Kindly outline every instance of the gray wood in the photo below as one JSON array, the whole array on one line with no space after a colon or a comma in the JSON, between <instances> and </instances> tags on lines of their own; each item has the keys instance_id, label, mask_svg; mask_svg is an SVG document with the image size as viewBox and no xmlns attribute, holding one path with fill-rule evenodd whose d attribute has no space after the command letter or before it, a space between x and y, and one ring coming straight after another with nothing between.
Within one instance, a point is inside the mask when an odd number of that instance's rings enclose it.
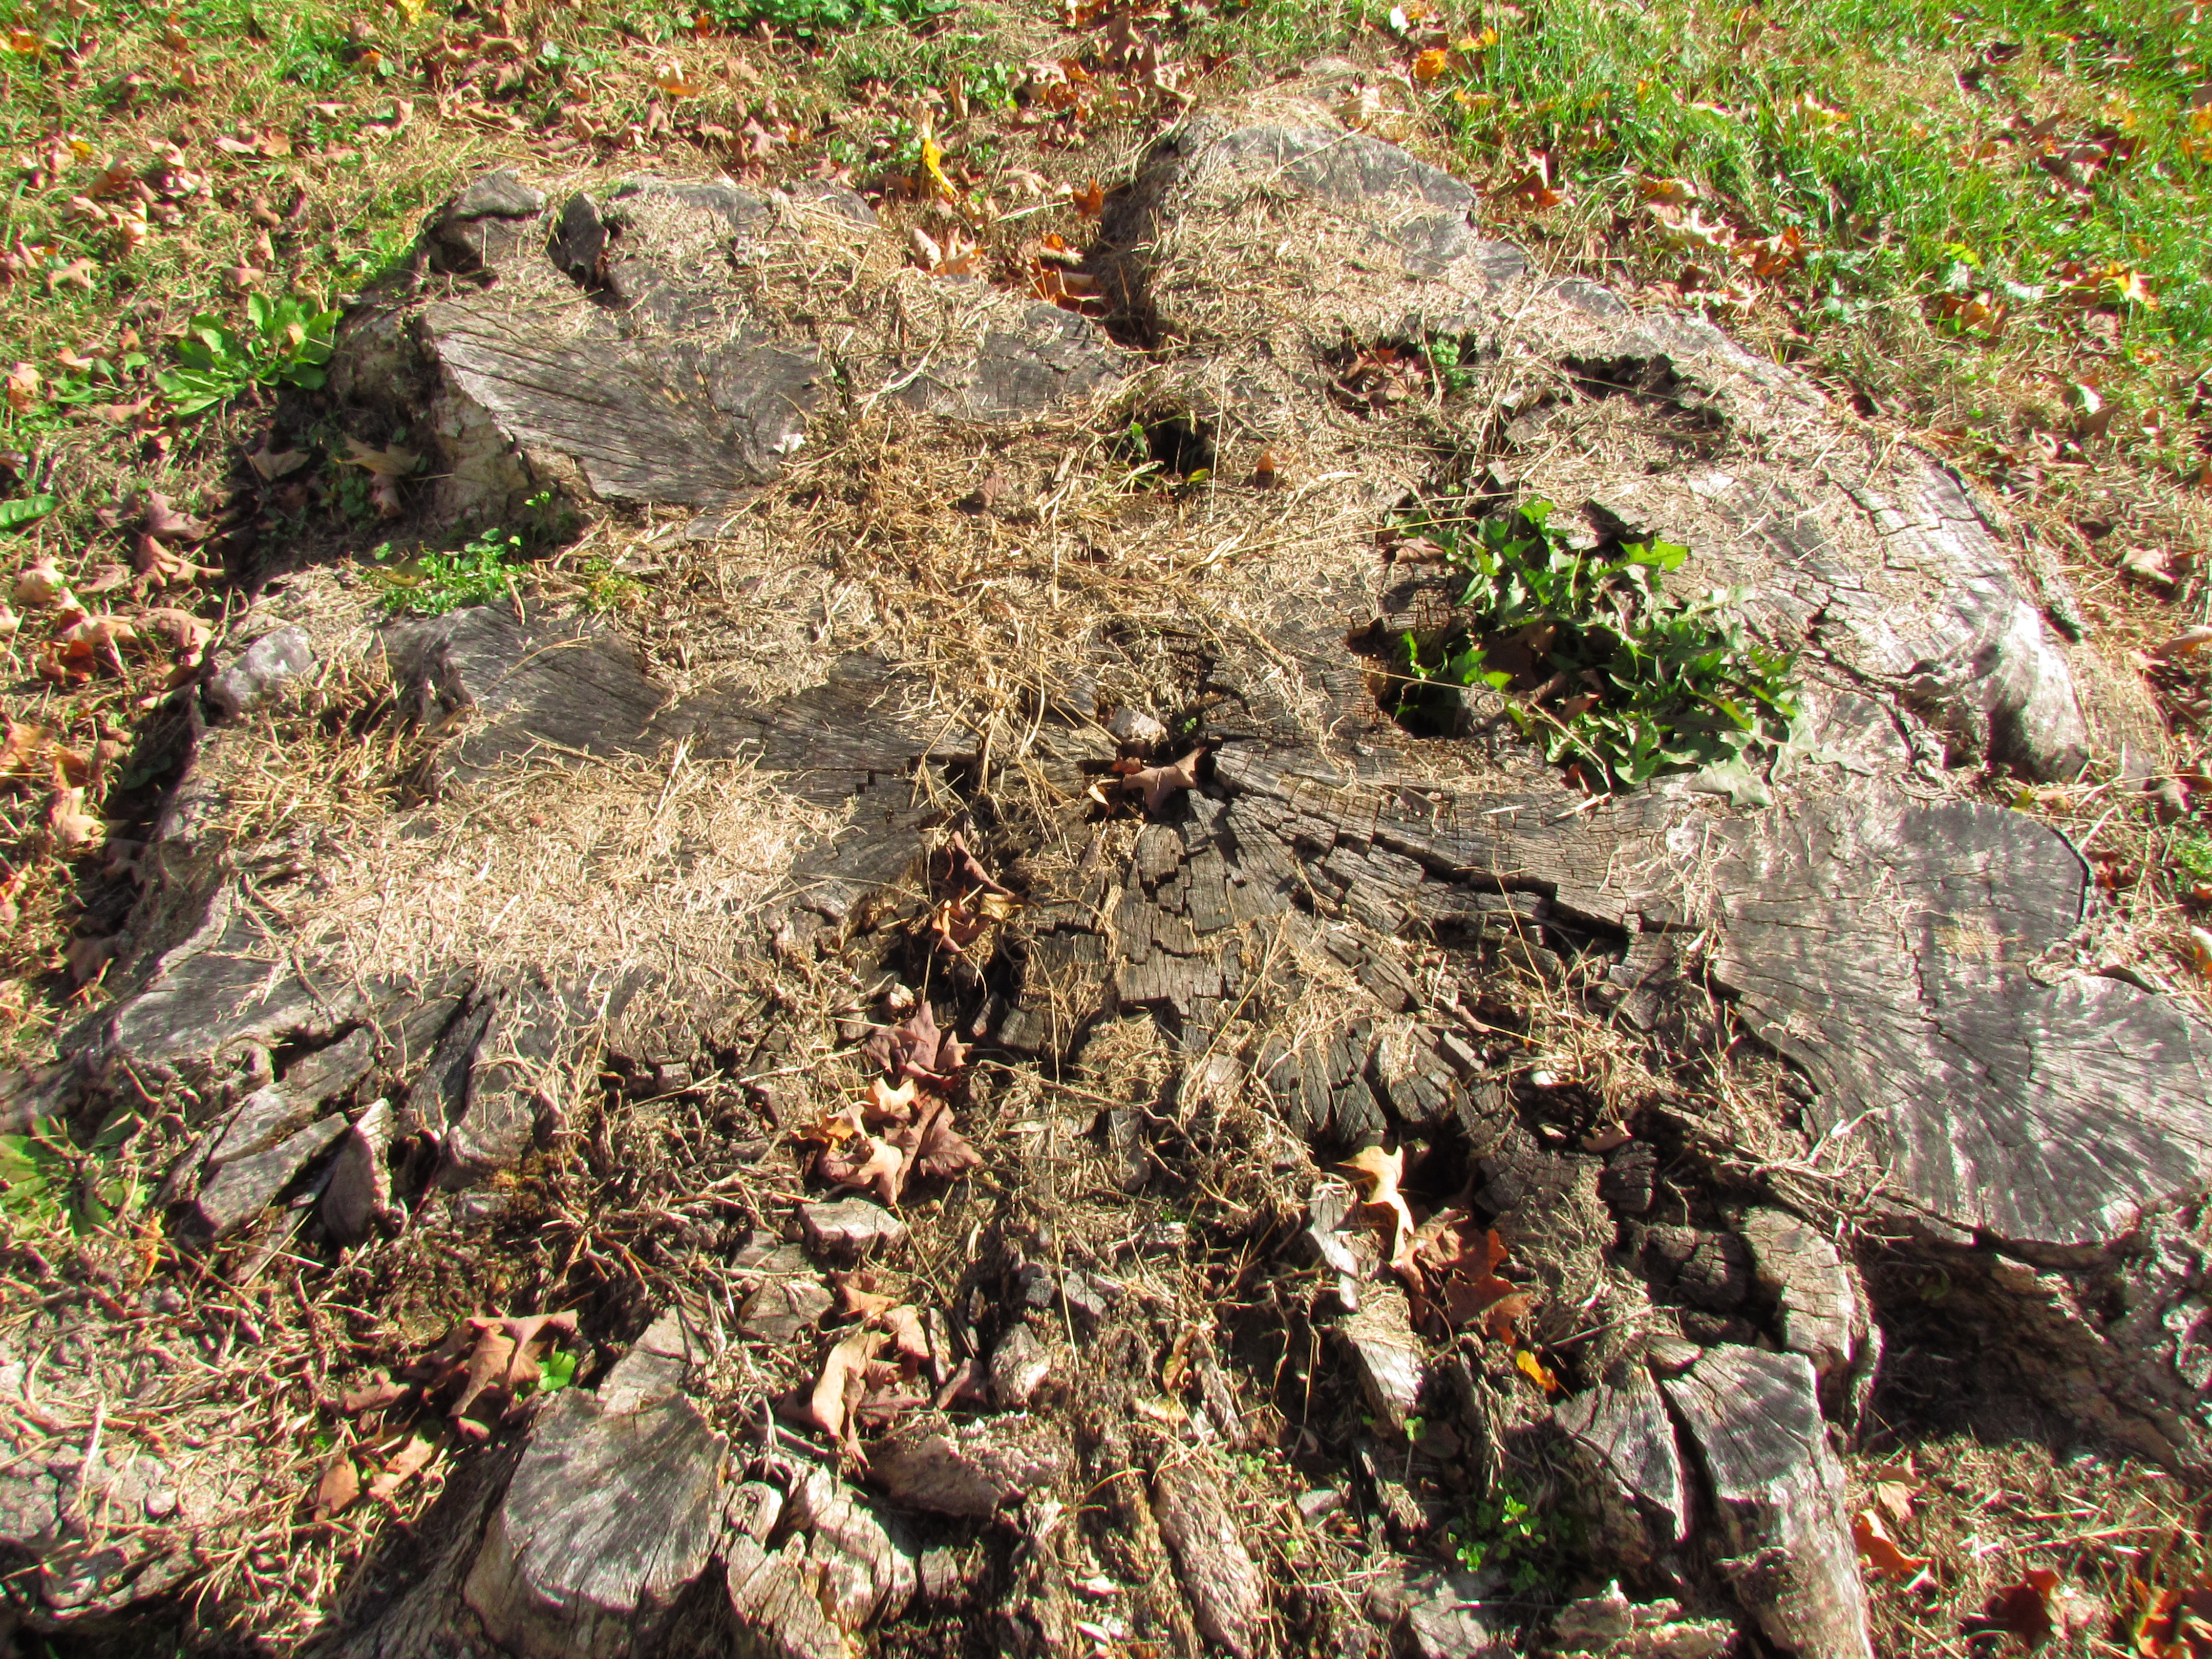
<instances>
[{"instance_id":1,"label":"gray wood","mask_svg":"<svg viewBox=\"0 0 2212 1659\"><path fill-rule=\"evenodd\" d=\"M538 324L486 300L434 303L422 318L427 343L459 390L524 447L540 446L574 460L601 499L725 508L777 473L782 456L804 439L805 417L821 398L824 371L813 347L775 344L757 335L714 347L680 341L651 344Z\"/></svg>"},{"instance_id":2,"label":"gray wood","mask_svg":"<svg viewBox=\"0 0 2212 1659\"><path fill-rule=\"evenodd\" d=\"M376 1225L394 1217L388 1157L396 1122L389 1103L380 1098L365 1109L340 1139L328 1183L319 1203L319 1218L331 1238L341 1244L356 1244L367 1238Z\"/></svg>"},{"instance_id":3,"label":"gray wood","mask_svg":"<svg viewBox=\"0 0 2212 1659\"><path fill-rule=\"evenodd\" d=\"M842 1633L832 1624L810 1583L804 1563L804 1540L794 1537L783 1549L770 1552L751 1538L740 1536L726 1547L723 1571L727 1605L734 1626L732 1650L738 1659L850 1659L850 1649Z\"/></svg>"},{"instance_id":4,"label":"gray wood","mask_svg":"<svg viewBox=\"0 0 2212 1659\"><path fill-rule=\"evenodd\" d=\"M651 1651L652 1636L683 1591L704 1571L720 1533L721 1466L726 1443L694 1405L679 1395L623 1415L608 1412L590 1394L571 1390L557 1396L538 1422L466 1581L465 1597L495 1639L527 1659L622 1659Z\"/></svg>"},{"instance_id":5,"label":"gray wood","mask_svg":"<svg viewBox=\"0 0 2212 1659\"><path fill-rule=\"evenodd\" d=\"M845 1484L829 1470L816 1467L798 1470L791 1483L786 1514L792 1527L806 1534L806 1559L817 1579L819 1598L834 1624L848 1633L900 1618L917 1595L920 1584L917 1546L903 1520Z\"/></svg>"},{"instance_id":6,"label":"gray wood","mask_svg":"<svg viewBox=\"0 0 2212 1659\"><path fill-rule=\"evenodd\" d=\"M1151 1507L1160 1534L1174 1560L1197 1628L1213 1646L1240 1659L1248 1659L1260 1646L1267 1612L1266 1585L1212 1466L1194 1458L1170 1456L1152 1479Z\"/></svg>"},{"instance_id":7,"label":"gray wood","mask_svg":"<svg viewBox=\"0 0 2212 1659\"><path fill-rule=\"evenodd\" d=\"M1641 1367L1633 1367L1615 1385L1601 1386L1565 1401L1553 1410L1553 1421L1584 1455L1595 1482L1594 1498L1611 1540L1631 1565L1640 1565L1680 1545L1690 1536L1692 1510L1691 1491L1672 1421L1652 1379Z\"/></svg>"},{"instance_id":8,"label":"gray wood","mask_svg":"<svg viewBox=\"0 0 2212 1659\"><path fill-rule=\"evenodd\" d=\"M2212 1037L2178 1002L2107 977L2041 983L2030 969L2080 922L2089 890L2085 864L2056 833L2021 814L1973 804L1888 804L1878 799L1842 810L1788 806L1723 831L1712 889L1722 934L1713 968L1764 1035L1820 1086L1815 1114L1821 1130L1863 1136L1912 1202L1944 1223L2050 1246L2096 1244L2121 1238L2147 1207L2204 1181L2212 1146Z\"/></svg>"},{"instance_id":9,"label":"gray wood","mask_svg":"<svg viewBox=\"0 0 2212 1659\"><path fill-rule=\"evenodd\" d=\"M1730 1558L1721 1564L1741 1600L1771 1641L1804 1659L1871 1659L1864 1595L1848 1521L1843 1471L1828 1443L1811 1365L1801 1356L1724 1346L1709 1350L1687 1372L1660 1384L1692 1442L1713 1498L1719 1533Z\"/></svg>"},{"instance_id":10,"label":"gray wood","mask_svg":"<svg viewBox=\"0 0 2212 1659\"><path fill-rule=\"evenodd\" d=\"M1025 1417L994 1418L957 1425L927 1413L909 1418L868 1449L870 1480L900 1505L963 1518L988 1519L1004 1507L1056 1482L1067 1465L1067 1449L1054 1429Z\"/></svg>"}]
</instances>

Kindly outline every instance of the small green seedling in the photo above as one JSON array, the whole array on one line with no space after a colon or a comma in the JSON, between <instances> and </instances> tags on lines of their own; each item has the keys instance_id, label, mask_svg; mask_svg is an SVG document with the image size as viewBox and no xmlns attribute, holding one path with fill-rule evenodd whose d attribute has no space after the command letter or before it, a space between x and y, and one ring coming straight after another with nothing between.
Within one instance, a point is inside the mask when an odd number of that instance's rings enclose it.
<instances>
[{"instance_id":1,"label":"small green seedling","mask_svg":"<svg viewBox=\"0 0 2212 1659\"><path fill-rule=\"evenodd\" d=\"M391 569L376 573L376 579L384 590L381 603L394 614L440 615L471 605L492 603L512 593L525 548L522 535L495 527L478 534L457 551L426 551Z\"/></svg>"},{"instance_id":2,"label":"small green seedling","mask_svg":"<svg viewBox=\"0 0 2212 1659\"><path fill-rule=\"evenodd\" d=\"M192 317L177 346L178 367L155 375L155 383L181 416L196 414L238 395L252 385L283 385L314 391L325 385L325 365L332 356L334 331L341 313L296 295L275 300L256 293L247 301L247 325L240 331L205 313Z\"/></svg>"}]
</instances>

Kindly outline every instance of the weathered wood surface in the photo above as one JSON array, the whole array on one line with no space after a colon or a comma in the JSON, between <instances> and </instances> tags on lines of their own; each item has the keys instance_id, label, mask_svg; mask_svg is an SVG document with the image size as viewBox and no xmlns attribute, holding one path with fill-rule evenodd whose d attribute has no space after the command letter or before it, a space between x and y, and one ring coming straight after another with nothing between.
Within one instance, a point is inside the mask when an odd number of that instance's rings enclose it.
<instances>
[{"instance_id":1,"label":"weathered wood surface","mask_svg":"<svg viewBox=\"0 0 2212 1659\"><path fill-rule=\"evenodd\" d=\"M1366 562L1262 595L1267 647L1214 639L1190 667L1197 781L1128 827L1101 823L1079 866L1024 881L1006 955L1000 1052L1067 1066L1107 1021L1142 1013L1204 1064L1162 1097L1187 1114L1238 1095L1324 1152L1413 1136L1465 1149L1468 1194L1538 1296L1525 1336L1535 1346L1587 1326L1622 1344L1612 1387L1561 1407L1555 1425L1620 1489L1653 1558L1687 1548L1707 1497L1742 1601L1773 1642L1811 1656L1864 1653L1863 1620L1819 1388L1868 1360L1844 1261L1771 1218L1681 1225L1649 1142L1589 1153L1523 1121L1534 1077L1488 1054L1476 1002L1509 975L1559 998L1597 978L1630 1029L1715 1036L1686 940L1707 939L1713 978L1806 1079L1814 1132L1865 1139L1934 1237L2140 1265L2148 1229L2165 1252L2154 1300L2095 1299L1978 1252L2003 1294L2046 1299L2126 1358L2098 1382L2045 1379L2085 1421L2125 1420L2170 1457L2205 1462L2204 1359L2179 1215L2206 1180L2205 1033L2178 1004L2110 978L2048 978L2088 894L2081 862L2047 829L1994 808L1908 802L1895 787L1917 719L1966 756L2063 772L2081 747L2067 667L1956 481L1917 456L1887 465L1853 440L1813 483L1789 467L1800 428L1832 438L1803 386L1694 321L1642 314L1590 284L1542 283L1468 225L1466 188L1372 140L1194 125L1160 150L1108 228L1131 307L1165 323L1205 313L1260 436L1321 430L1312 386L1244 349L1299 358L1301 330L1503 331L1485 389L1521 410L1496 458L1524 487L1692 542L1703 578L1752 581L1772 637L1820 646L1885 705L1829 685L1769 809L1748 817L1674 788L1591 807L1534 769L1480 771L1473 750L1422 753L1380 718L1341 640L1346 613L1374 599ZM178 878L148 897L147 948L68 1048L88 1105L164 1094L202 1135L172 1194L213 1231L241 1225L338 1142L330 1232L358 1234L394 1196L359 1165L410 1133L435 1145L440 1188L509 1168L547 1133L614 1029L654 1094L688 1087L701 1034L674 979L487 970L465 958L430 985L354 974L344 938L299 939L179 814L149 859ZM519 179L485 179L433 230L446 296L358 327L343 384L366 388L374 350L413 355L382 392L438 434L441 511L490 510L550 479L590 495L729 507L780 465L814 388L813 339L765 340L733 276L822 229L864 244L877 230L829 198L793 206L718 185L548 205ZM496 1639L527 1655L644 1655L689 1586L708 1584L740 1650L816 1658L924 1599L926 1575L901 1509L975 1530L1020 1524L1024 1629L1073 1629L1058 1525L1076 1455L1039 1389L1030 1415L913 1416L867 1449L871 1498L823 1471L775 1462L743 1511L726 1500L723 1437L682 1388L692 1338L674 1327L543 1413L467 1570L466 1597ZM916 876L958 805L953 763L1030 761L1065 830L1121 750L1092 693L1121 647L1097 641L1042 681L1017 739L915 670L850 654L789 696L671 698L611 625L491 606L383 633L398 696L464 788L550 759L741 758L835 822L730 933L727 953L785 957L866 930L878 899L923 897ZM1122 366L1075 319L902 274L938 337L855 345L855 384L959 419L1019 416L1105 389ZM1233 1516L1192 1466L1149 1456L1148 1518L1175 1559L1195 1626L1231 1652L1258 1651L1269 1585L1233 1552ZM1316 1206L1308 1235L1355 1311L1328 1334L1386 1427L1425 1411L1427 1347L1374 1255L1342 1245ZM1240 216L1260 201L1293 263L1346 232L1394 253L1293 327L1234 310ZM902 1248L908 1220L854 1197L789 1213L817 1266ZM1464 1584L1430 1582L1390 1614L1419 1651L1482 1651L1495 1638ZM820 1284L796 1276L739 1318L737 1341L793 1341L823 1310ZM1236 1434L1236 1395L1199 1359L1191 1417ZM1638 1366L1665 1353L1663 1394L1692 1442L1686 1460ZM1146 1179L1140 1127L1117 1110L1103 1133L1126 1133L1126 1184ZM1042 829L993 805L1010 854ZM997 985L957 1012L988 1031ZM1329 1013L1273 1037L1309 997Z\"/></svg>"},{"instance_id":2,"label":"weathered wood surface","mask_svg":"<svg viewBox=\"0 0 2212 1659\"><path fill-rule=\"evenodd\" d=\"M871 1481L902 1505L933 1513L970 1519L988 1519L1035 1491L1052 1486L1067 1465L1068 1450L1056 1427L1021 1416L959 1423L921 1414L906 1419L870 1452Z\"/></svg>"},{"instance_id":3,"label":"weathered wood surface","mask_svg":"<svg viewBox=\"0 0 2212 1659\"><path fill-rule=\"evenodd\" d=\"M718 1539L724 1442L693 1403L678 1395L625 1413L610 1411L591 1395L575 1391L558 1396L538 1422L466 1581L465 1599L496 1640L529 1659L621 1659L652 1652L652 1637L681 1592L703 1572Z\"/></svg>"},{"instance_id":4,"label":"weathered wood surface","mask_svg":"<svg viewBox=\"0 0 2212 1659\"><path fill-rule=\"evenodd\" d=\"M1170 1552L1192 1607L1197 1628L1214 1645L1239 1659L1249 1659L1261 1641L1267 1601L1263 1579L1213 1469L1200 1461L1164 1462L1152 1478L1152 1510L1161 1536Z\"/></svg>"},{"instance_id":5,"label":"weathered wood surface","mask_svg":"<svg viewBox=\"0 0 2212 1659\"><path fill-rule=\"evenodd\" d=\"M1618 1384L1594 1389L1554 1407L1553 1420L1585 1457L1591 1476L1601 1486L1597 1507L1620 1559L1632 1565L1642 1565L1687 1541L1692 1525L1692 1489L1666 1407L1648 1372L1639 1366L1630 1368Z\"/></svg>"},{"instance_id":6,"label":"weathered wood surface","mask_svg":"<svg viewBox=\"0 0 2212 1659\"><path fill-rule=\"evenodd\" d=\"M1468 228L1464 185L1364 135L1200 118L1159 143L1105 224L1106 259L1129 304L1165 335L1206 338L1213 361L1240 377L1240 416L1273 440L1311 440L1320 424L1299 375L1346 336L1363 342L1433 331L1480 343L1476 402L1510 412L1498 464L1525 492L1575 508L1593 501L1622 525L1655 526L1694 550L1686 583L1748 586L1753 612L1778 639L1813 635L1856 677L1911 701L1961 752L1995 757L2042 776L2071 775L2085 758L2087 733L2063 646L2014 577L1988 522L1950 474L1923 455L1896 452L1836 423L1820 393L1790 370L1759 360L1701 319L1637 308L1595 284L1538 276L1513 250L1478 240ZM1272 314L1245 274L1257 261L1315 301L1302 315Z\"/></svg>"},{"instance_id":7,"label":"weathered wood surface","mask_svg":"<svg viewBox=\"0 0 2212 1659\"><path fill-rule=\"evenodd\" d=\"M1871 1659L1864 1596L1855 1547L1843 1512L1843 1472L1828 1444L1811 1366L1802 1357L1726 1346L1710 1348L1691 1370L1661 1384L1696 1449L1730 1558L1721 1565L1768 1639L1802 1659Z\"/></svg>"},{"instance_id":8,"label":"weathered wood surface","mask_svg":"<svg viewBox=\"0 0 2212 1659\"><path fill-rule=\"evenodd\" d=\"M819 402L825 373L815 351L742 337L723 347L651 346L626 341L611 331L598 337L514 317L490 300L439 301L423 313L424 342L457 388L523 448L549 450L574 463L599 499L726 508L776 473L783 457L805 441L806 416Z\"/></svg>"},{"instance_id":9,"label":"weathered wood surface","mask_svg":"<svg viewBox=\"0 0 2212 1659\"><path fill-rule=\"evenodd\" d=\"M2021 814L1966 803L1917 804L1876 799L1845 811L1789 806L1718 832L1709 891L1722 931L1714 973L1741 996L1757 1028L1820 1085L1816 1112L1823 1131L1863 1134L1912 1203L1944 1222L2030 1244L2095 1245L2121 1238L2147 1209L2203 1183L2212 1152L2212 1036L2178 1003L2111 977L2075 976L2048 985L2031 970L2079 925L2091 890L2084 862L2059 836Z\"/></svg>"},{"instance_id":10,"label":"weathered wood surface","mask_svg":"<svg viewBox=\"0 0 2212 1659\"><path fill-rule=\"evenodd\" d=\"M435 447L435 507L441 518L509 517L532 491L550 485L583 503L627 501L698 507L693 534L720 534L732 511L801 447L827 383L824 347L837 350L846 376L917 410L979 421L1023 420L1111 389L1127 372L1126 357L1080 317L976 283L921 289L887 318L874 317L872 292L850 319L808 295L781 308L761 304L766 271L863 264L847 291L927 283L906 266L899 240L852 191L811 180L772 196L724 184L642 179L604 199L572 193L554 203L509 172L477 179L435 216L426 238L443 293L354 322L342 341L333 380L343 396L387 407Z\"/></svg>"}]
</instances>

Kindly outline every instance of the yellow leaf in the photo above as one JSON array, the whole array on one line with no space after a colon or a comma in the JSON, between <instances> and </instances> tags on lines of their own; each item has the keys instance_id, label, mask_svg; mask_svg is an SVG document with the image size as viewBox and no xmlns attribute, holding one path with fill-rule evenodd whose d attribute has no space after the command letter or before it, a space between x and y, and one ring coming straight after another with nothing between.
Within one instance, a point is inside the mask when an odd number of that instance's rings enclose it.
<instances>
[{"instance_id":1,"label":"yellow leaf","mask_svg":"<svg viewBox=\"0 0 2212 1659\"><path fill-rule=\"evenodd\" d=\"M2146 278L2140 272L2115 268L2110 275L2111 283L2118 298L2124 302L2139 304L2148 307L2155 306L2157 302Z\"/></svg>"},{"instance_id":2,"label":"yellow leaf","mask_svg":"<svg viewBox=\"0 0 2212 1659\"><path fill-rule=\"evenodd\" d=\"M1515 1361L1516 1368L1547 1394L1559 1392L1560 1386L1556 1376L1533 1351L1522 1350L1516 1352Z\"/></svg>"},{"instance_id":3,"label":"yellow leaf","mask_svg":"<svg viewBox=\"0 0 2212 1659\"><path fill-rule=\"evenodd\" d=\"M957 194L945 173L942 167L943 153L933 137L925 135L922 141L921 157L923 171L942 198L949 202L957 199Z\"/></svg>"},{"instance_id":4,"label":"yellow leaf","mask_svg":"<svg viewBox=\"0 0 2212 1659\"><path fill-rule=\"evenodd\" d=\"M690 98L699 96L702 89L698 83L688 78L679 66L672 66L661 72L656 78L656 84L665 94L672 98Z\"/></svg>"},{"instance_id":5,"label":"yellow leaf","mask_svg":"<svg viewBox=\"0 0 2212 1659\"><path fill-rule=\"evenodd\" d=\"M1433 82L1448 72L1449 66L1449 54L1443 49L1432 48L1419 53L1413 62L1412 72L1415 80L1424 85Z\"/></svg>"},{"instance_id":6,"label":"yellow leaf","mask_svg":"<svg viewBox=\"0 0 2212 1659\"><path fill-rule=\"evenodd\" d=\"M42 55L47 49L47 42L35 33L19 28L14 28L9 32L9 49L18 55L30 56Z\"/></svg>"}]
</instances>

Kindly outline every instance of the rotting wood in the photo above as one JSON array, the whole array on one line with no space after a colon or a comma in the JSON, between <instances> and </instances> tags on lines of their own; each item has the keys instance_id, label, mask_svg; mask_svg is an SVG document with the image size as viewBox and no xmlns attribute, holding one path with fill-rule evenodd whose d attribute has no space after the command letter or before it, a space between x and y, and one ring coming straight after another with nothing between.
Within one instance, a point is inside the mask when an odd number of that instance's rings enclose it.
<instances>
[{"instance_id":1,"label":"rotting wood","mask_svg":"<svg viewBox=\"0 0 2212 1659\"><path fill-rule=\"evenodd\" d=\"M1856 1552L1843 1512L1843 1471L1829 1447L1811 1365L1799 1354L1768 1354L1745 1346L1711 1347L1688 1371L1660 1384L1695 1446L1730 1556L1721 1567L1769 1640L1804 1659L1871 1659L1865 1602Z\"/></svg>"}]
</instances>

